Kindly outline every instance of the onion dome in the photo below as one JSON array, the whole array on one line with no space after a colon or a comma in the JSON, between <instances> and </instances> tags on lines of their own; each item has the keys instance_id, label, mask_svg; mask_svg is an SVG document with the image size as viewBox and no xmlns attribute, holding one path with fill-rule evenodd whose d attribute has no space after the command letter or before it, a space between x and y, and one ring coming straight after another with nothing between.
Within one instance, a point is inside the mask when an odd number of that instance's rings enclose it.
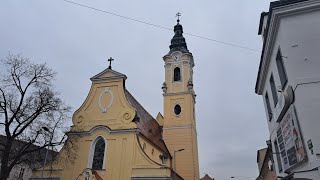
<instances>
[{"instance_id":1,"label":"onion dome","mask_svg":"<svg viewBox=\"0 0 320 180\"><path fill-rule=\"evenodd\" d=\"M180 21L178 18L177 23L174 27L174 33L175 33L172 39L171 40L171 45L169 46L170 50L168 54L170 54L175 51L188 52L189 52L185 39L183 36L183 28L181 24L179 23Z\"/></svg>"}]
</instances>

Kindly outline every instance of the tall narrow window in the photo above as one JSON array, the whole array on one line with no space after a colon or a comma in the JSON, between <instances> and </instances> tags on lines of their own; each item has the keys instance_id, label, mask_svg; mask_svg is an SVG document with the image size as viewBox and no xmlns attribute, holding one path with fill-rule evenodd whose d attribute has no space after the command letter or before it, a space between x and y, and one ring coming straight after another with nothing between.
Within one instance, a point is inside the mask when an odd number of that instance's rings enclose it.
<instances>
[{"instance_id":1,"label":"tall narrow window","mask_svg":"<svg viewBox=\"0 0 320 180\"><path fill-rule=\"evenodd\" d=\"M94 150L94 154L92 164L92 169L96 170L100 170L103 169L104 156L105 148L105 141L101 138L96 142Z\"/></svg>"},{"instance_id":2,"label":"tall narrow window","mask_svg":"<svg viewBox=\"0 0 320 180\"><path fill-rule=\"evenodd\" d=\"M181 80L180 69L181 68L177 67L174 69L174 81L180 81Z\"/></svg>"},{"instance_id":3,"label":"tall narrow window","mask_svg":"<svg viewBox=\"0 0 320 180\"><path fill-rule=\"evenodd\" d=\"M277 140L274 141L275 153L277 158L278 170L280 173L283 171L281 157L280 158L280 153L278 145Z\"/></svg>"},{"instance_id":4,"label":"tall narrow window","mask_svg":"<svg viewBox=\"0 0 320 180\"><path fill-rule=\"evenodd\" d=\"M269 121L272 119L272 113L270 103L270 101L267 92L265 95L265 100L267 108L267 110Z\"/></svg>"},{"instance_id":5,"label":"tall narrow window","mask_svg":"<svg viewBox=\"0 0 320 180\"><path fill-rule=\"evenodd\" d=\"M274 105L275 107L278 101L277 91L275 83L272 75L271 74L270 80L270 84L273 98L274 102Z\"/></svg>"},{"instance_id":6,"label":"tall narrow window","mask_svg":"<svg viewBox=\"0 0 320 180\"><path fill-rule=\"evenodd\" d=\"M282 55L280 50L279 48L276 59L276 63L279 74L281 85L282 90L283 90L287 82L288 81L287 76L285 69L284 64L282 57Z\"/></svg>"},{"instance_id":7,"label":"tall narrow window","mask_svg":"<svg viewBox=\"0 0 320 180\"><path fill-rule=\"evenodd\" d=\"M24 175L25 168L21 168L19 174L18 178L21 179L23 179L23 175Z\"/></svg>"}]
</instances>

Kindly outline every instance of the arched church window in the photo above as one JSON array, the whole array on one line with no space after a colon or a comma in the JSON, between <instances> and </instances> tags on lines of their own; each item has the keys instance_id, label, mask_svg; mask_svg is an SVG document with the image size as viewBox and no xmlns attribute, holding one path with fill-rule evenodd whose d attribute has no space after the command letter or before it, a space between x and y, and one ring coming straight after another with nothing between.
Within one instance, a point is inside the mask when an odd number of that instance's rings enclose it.
<instances>
[{"instance_id":1,"label":"arched church window","mask_svg":"<svg viewBox=\"0 0 320 180\"><path fill-rule=\"evenodd\" d=\"M92 169L96 170L100 170L103 169L104 156L105 148L105 141L101 138L96 142L94 150L94 154L92 164Z\"/></svg>"},{"instance_id":2,"label":"arched church window","mask_svg":"<svg viewBox=\"0 0 320 180\"><path fill-rule=\"evenodd\" d=\"M181 80L180 69L181 68L177 67L174 69L174 81L180 81Z\"/></svg>"}]
</instances>

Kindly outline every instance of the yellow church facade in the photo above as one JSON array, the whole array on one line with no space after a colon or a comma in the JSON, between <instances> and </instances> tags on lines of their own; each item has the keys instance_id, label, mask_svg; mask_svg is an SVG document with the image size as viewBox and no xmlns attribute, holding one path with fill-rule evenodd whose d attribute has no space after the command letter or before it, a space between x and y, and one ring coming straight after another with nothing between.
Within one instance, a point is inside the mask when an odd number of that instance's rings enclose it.
<instances>
[{"instance_id":1,"label":"yellow church facade","mask_svg":"<svg viewBox=\"0 0 320 180\"><path fill-rule=\"evenodd\" d=\"M125 87L126 76L116 71L112 70L111 66L95 76L91 78L92 85L87 97L81 107L73 113L72 121L73 125L67 134L68 138L64 146L56 157L42 168L34 170L32 179L77 180L147 180L151 179L162 180L199 180L199 169L195 112L195 94L193 90L193 71L194 63L192 54L188 51L179 20L174 29L175 34L171 41L170 52L163 57L165 65L165 82L163 83L164 109L163 116L160 112L157 117L153 118L129 92Z\"/></svg>"}]
</instances>

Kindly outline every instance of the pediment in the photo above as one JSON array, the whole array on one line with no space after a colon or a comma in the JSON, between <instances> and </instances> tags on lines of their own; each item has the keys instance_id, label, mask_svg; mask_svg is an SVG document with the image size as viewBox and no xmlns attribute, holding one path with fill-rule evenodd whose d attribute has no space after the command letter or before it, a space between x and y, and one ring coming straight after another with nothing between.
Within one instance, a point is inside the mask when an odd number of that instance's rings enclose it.
<instances>
[{"instance_id":1,"label":"pediment","mask_svg":"<svg viewBox=\"0 0 320 180\"><path fill-rule=\"evenodd\" d=\"M125 79L123 80L127 79L126 75L123 74L108 68L103 71L99 73L91 78L89 79L92 81L111 80L114 79Z\"/></svg>"},{"instance_id":2,"label":"pediment","mask_svg":"<svg viewBox=\"0 0 320 180\"><path fill-rule=\"evenodd\" d=\"M88 95L86 99L78 110L74 113L72 118L74 127L83 130L89 130L94 127L99 126L108 126L111 130L128 129L136 128L136 124L132 122L136 114L135 110L130 104L126 97L125 92L124 82L126 78L125 75L111 69L106 69L89 79L93 81Z\"/></svg>"}]
</instances>

